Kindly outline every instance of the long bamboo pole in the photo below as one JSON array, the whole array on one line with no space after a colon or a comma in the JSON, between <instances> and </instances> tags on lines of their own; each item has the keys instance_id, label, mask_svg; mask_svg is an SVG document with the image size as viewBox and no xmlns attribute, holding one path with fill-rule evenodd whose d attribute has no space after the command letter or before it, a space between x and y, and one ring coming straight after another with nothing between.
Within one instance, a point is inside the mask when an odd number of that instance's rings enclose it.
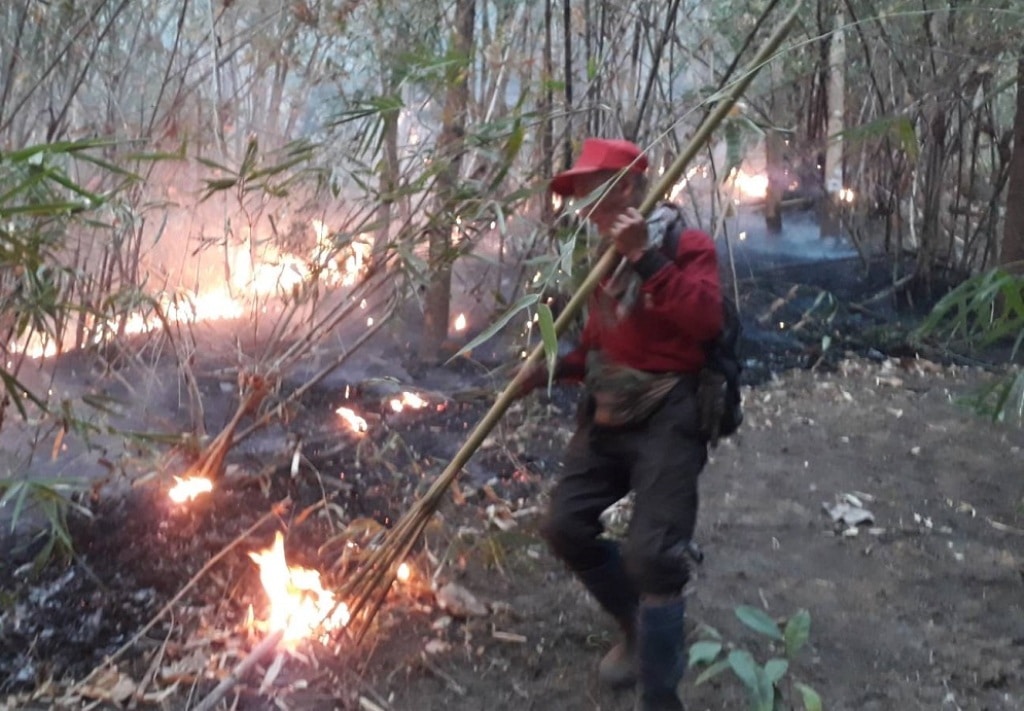
<instances>
[{"instance_id":1,"label":"long bamboo pole","mask_svg":"<svg viewBox=\"0 0 1024 711\"><path fill-rule=\"evenodd\" d=\"M465 443L431 486L386 536L384 542L368 558L361 569L351 576L341 591L341 598L355 597L349 604L352 620L356 618L368 602L373 602L370 614L363 620L360 638L368 627L393 580L396 566L410 551L449 487L513 402L531 367L539 364L544 356L544 344L538 344L529 355L524 364L471 433ZM758 73L777 51L797 19L803 0L797 0L794 7L766 41L747 69L736 81L708 115L691 139L687 147L677 158L646 197L638 209L646 216L679 179L689 164L742 95ZM614 248L608 248L553 324L556 334L560 336L579 312L600 281L620 258Z\"/></svg>"}]
</instances>

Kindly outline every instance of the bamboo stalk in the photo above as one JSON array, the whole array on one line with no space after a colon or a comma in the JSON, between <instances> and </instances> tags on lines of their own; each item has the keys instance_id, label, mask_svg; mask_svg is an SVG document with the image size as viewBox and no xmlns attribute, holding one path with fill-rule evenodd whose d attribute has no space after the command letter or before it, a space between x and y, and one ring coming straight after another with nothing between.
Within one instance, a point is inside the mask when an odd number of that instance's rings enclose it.
<instances>
[{"instance_id":1,"label":"bamboo stalk","mask_svg":"<svg viewBox=\"0 0 1024 711\"><path fill-rule=\"evenodd\" d=\"M368 558L361 569L354 572L340 592L342 597L355 594L355 599L349 606L351 617L354 621L376 590L377 602L361 622L362 628L356 639L361 639L380 606L379 602L392 584L397 563L410 552L430 517L440 504L443 495L513 402L531 367L541 362L544 355L544 344L538 344L447 466L431 486L386 536L384 542ZM768 39L748 67L704 120L685 149L667 170L639 207L640 212L646 216L678 180L694 157L698 153L756 76L778 49L796 21L803 0L798 0L793 8ZM580 310L605 274L620 260L614 248L608 248L576 292L554 323L556 334L561 335Z\"/></svg>"},{"instance_id":2,"label":"bamboo stalk","mask_svg":"<svg viewBox=\"0 0 1024 711\"><path fill-rule=\"evenodd\" d=\"M192 711L212 711L223 697L264 657L275 649L285 634L283 630L277 630L263 640L244 658L234 667L227 677L220 682L199 704L194 707Z\"/></svg>"}]
</instances>

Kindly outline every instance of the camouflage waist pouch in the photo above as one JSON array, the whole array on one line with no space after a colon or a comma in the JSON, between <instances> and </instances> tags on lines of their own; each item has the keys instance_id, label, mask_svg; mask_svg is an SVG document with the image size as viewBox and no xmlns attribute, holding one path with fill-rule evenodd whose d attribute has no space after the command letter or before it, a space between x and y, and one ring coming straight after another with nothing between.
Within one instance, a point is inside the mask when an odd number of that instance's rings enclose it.
<instances>
[{"instance_id":1,"label":"camouflage waist pouch","mask_svg":"<svg viewBox=\"0 0 1024 711\"><path fill-rule=\"evenodd\" d=\"M585 383L587 389L594 402L594 423L602 426L619 427L640 423L649 417L661 404L668 393L680 381L677 374L654 374L607 362L597 350L588 354Z\"/></svg>"}]
</instances>

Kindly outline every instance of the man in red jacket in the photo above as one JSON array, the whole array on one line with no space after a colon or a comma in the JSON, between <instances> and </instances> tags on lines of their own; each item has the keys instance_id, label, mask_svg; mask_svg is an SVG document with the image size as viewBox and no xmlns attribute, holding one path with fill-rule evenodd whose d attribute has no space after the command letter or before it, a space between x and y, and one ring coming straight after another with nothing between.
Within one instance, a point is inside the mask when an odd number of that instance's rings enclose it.
<instances>
[{"instance_id":1,"label":"man in red jacket","mask_svg":"<svg viewBox=\"0 0 1024 711\"><path fill-rule=\"evenodd\" d=\"M599 667L600 680L616 687L640 683L640 708L646 711L683 709L676 691L686 665L683 631L685 605L682 593L689 576L685 551L694 531L698 504L698 476L707 460L707 444L700 435L696 393L698 373L705 363L706 344L716 338L722 327L722 300L714 241L704 232L686 228L677 208L662 204L646 220L637 209L645 197L647 160L638 146L622 140L587 139L574 166L551 180L551 191L563 196L587 198L581 214L599 230L603 249L612 244L621 256L619 267L602 282L591 299L579 346L557 363L554 375L558 379L584 381L585 391L577 429L569 443L562 477L554 488L542 532L554 553L566 563L621 628L625 639L606 654ZM635 493L635 508L627 537L622 546L605 538L599 518L604 510L631 491ZM521 395L547 382L547 371L539 366L525 380Z\"/></svg>"}]
</instances>

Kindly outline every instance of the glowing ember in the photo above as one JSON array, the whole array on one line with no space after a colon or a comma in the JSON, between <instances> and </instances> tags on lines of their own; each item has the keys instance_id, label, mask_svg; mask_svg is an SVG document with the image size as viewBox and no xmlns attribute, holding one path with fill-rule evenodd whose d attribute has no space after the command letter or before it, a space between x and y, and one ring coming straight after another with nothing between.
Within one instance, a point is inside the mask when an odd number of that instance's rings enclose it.
<instances>
[{"instance_id":1,"label":"glowing ember","mask_svg":"<svg viewBox=\"0 0 1024 711\"><path fill-rule=\"evenodd\" d=\"M368 425L365 419L355 413L352 409L345 407L339 407L336 412L346 423L354 431L358 433L364 433L368 431Z\"/></svg>"},{"instance_id":2,"label":"glowing ember","mask_svg":"<svg viewBox=\"0 0 1024 711\"><path fill-rule=\"evenodd\" d=\"M465 314L459 314L454 323L454 331L462 331L466 329L467 325L467 320Z\"/></svg>"},{"instance_id":3,"label":"glowing ember","mask_svg":"<svg viewBox=\"0 0 1024 711\"><path fill-rule=\"evenodd\" d=\"M407 392L403 392L400 398L393 398L390 402L390 406L394 412L402 412L407 407L414 409L421 409L427 406L428 402L421 397L413 393Z\"/></svg>"},{"instance_id":4,"label":"glowing ember","mask_svg":"<svg viewBox=\"0 0 1024 711\"><path fill-rule=\"evenodd\" d=\"M202 477L189 477L183 478L175 476L176 483L169 491L169 496L172 501L179 504L193 500L201 494L211 492L213 488L213 483L209 479Z\"/></svg>"},{"instance_id":5,"label":"glowing ember","mask_svg":"<svg viewBox=\"0 0 1024 711\"><path fill-rule=\"evenodd\" d=\"M400 582L405 583L410 579L411 573L411 569L408 564L403 562L398 567L396 571L396 579Z\"/></svg>"},{"instance_id":6,"label":"glowing ember","mask_svg":"<svg viewBox=\"0 0 1024 711\"><path fill-rule=\"evenodd\" d=\"M311 637L320 637L324 642L327 634L348 624L350 616L347 605L343 603L337 605L333 593L322 586L319 571L288 565L284 554L283 535L278 531L271 547L263 551L248 553L259 568L261 582L270 603L270 615L265 625L268 631L284 631L283 642L292 646L304 639Z\"/></svg>"}]
</instances>

